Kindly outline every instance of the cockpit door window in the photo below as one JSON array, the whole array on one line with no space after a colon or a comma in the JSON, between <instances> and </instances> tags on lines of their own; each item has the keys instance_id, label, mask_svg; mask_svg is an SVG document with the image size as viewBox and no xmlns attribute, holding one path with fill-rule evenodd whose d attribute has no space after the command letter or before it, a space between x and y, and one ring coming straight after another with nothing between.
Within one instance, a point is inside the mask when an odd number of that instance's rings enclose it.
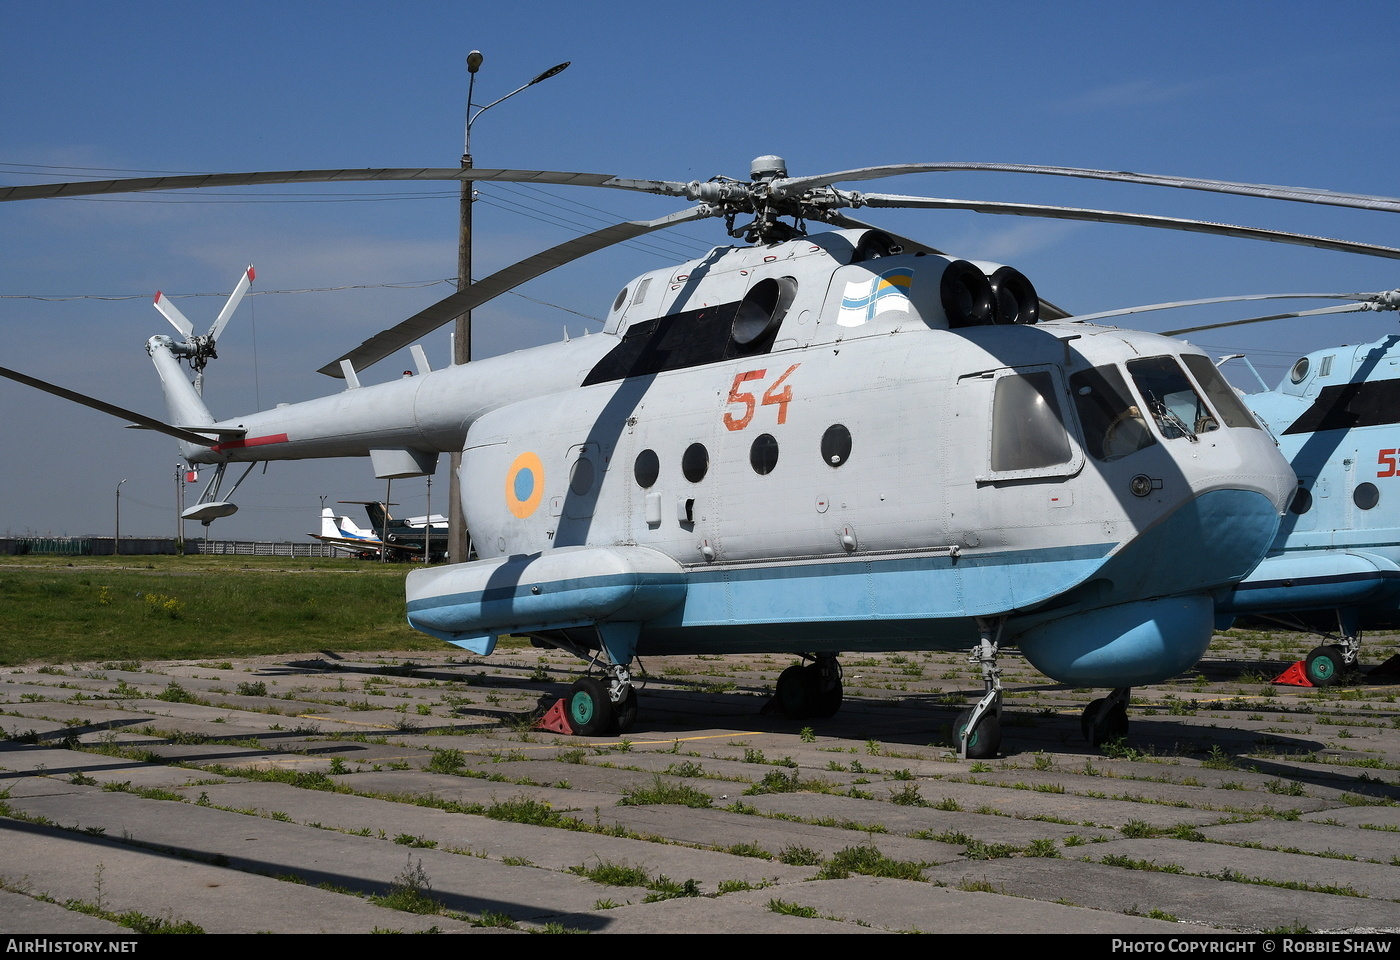
<instances>
[{"instance_id":1,"label":"cockpit door window","mask_svg":"<svg viewBox=\"0 0 1400 960\"><path fill-rule=\"evenodd\" d=\"M1116 367L1107 365L1078 372L1070 377L1070 389L1082 427L1086 452L1097 460L1108 462L1120 459L1156 443L1138 404L1129 391L1122 375Z\"/></svg>"},{"instance_id":2,"label":"cockpit door window","mask_svg":"<svg viewBox=\"0 0 1400 960\"><path fill-rule=\"evenodd\" d=\"M1067 476L1079 470L1084 458L1073 439L1063 402L1064 388L1057 368L1046 366L1034 368L1016 368L999 371L994 378L990 444L990 480Z\"/></svg>"},{"instance_id":3,"label":"cockpit door window","mask_svg":"<svg viewBox=\"0 0 1400 960\"><path fill-rule=\"evenodd\" d=\"M1168 356L1161 356L1128 361L1127 368L1161 436L1168 440L1187 437L1193 440L1200 434L1220 429L1219 421L1173 358Z\"/></svg>"},{"instance_id":4,"label":"cockpit door window","mask_svg":"<svg viewBox=\"0 0 1400 960\"><path fill-rule=\"evenodd\" d=\"M1190 372L1205 391L1209 400L1219 413L1226 426L1261 429L1258 423L1207 356L1184 354L1181 358Z\"/></svg>"}]
</instances>

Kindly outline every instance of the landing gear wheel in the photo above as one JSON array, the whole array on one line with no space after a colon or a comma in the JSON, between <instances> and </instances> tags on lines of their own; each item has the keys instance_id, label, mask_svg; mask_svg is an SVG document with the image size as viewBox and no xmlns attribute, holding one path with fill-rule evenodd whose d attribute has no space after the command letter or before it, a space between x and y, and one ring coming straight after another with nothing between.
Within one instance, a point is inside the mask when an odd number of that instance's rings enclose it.
<instances>
[{"instance_id":1,"label":"landing gear wheel","mask_svg":"<svg viewBox=\"0 0 1400 960\"><path fill-rule=\"evenodd\" d=\"M615 712L604 684L593 677L584 677L574 683L567 700L568 721L576 734L583 736L599 736L607 733L615 719Z\"/></svg>"},{"instance_id":2,"label":"landing gear wheel","mask_svg":"<svg viewBox=\"0 0 1400 960\"><path fill-rule=\"evenodd\" d=\"M638 700L636 690L629 686L628 692L622 701L614 707L614 724L615 732L619 734L627 734L632 728L638 715Z\"/></svg>"},{"instance_id":3,"label":"landing gear wheel","mask_svg":"<svg viewBox=\"0 0 1400 960\"><path fill-rule=\"evenodd\" d=\"M1327 645L1314 648L1305 658L1305 671L1308 679L1314 686L1323 687L1336 684L1345 666L1344 654L1340 646Z\"/></svg>"},{"instance_id":4,"label":"landing gear wheel","mask_svg":"<svg viewBox=\"0 0 1400 960\"><path fill-rule=\"evenodd\" d=\"M808 682L813 695L810 712L810 716L817 719L827 719L835 715L840 709L844 695L842 683L838 676L831 679L829 688L823 689L823 681L820 664L811 664L803 668L808 677Z\"/></svg>"},{"instance_id":5,"label":"landing gear wheel","mask_svg":"<svg viewBox=\"0 0 1400 960\"><path fill-rule=\"evenodd\" d=\"M800 664L795 663L778 675L778 687L776 696L778 703L778 707L789 720L805 720L811 716L816 705L817 695L816 677Z\"/></svg>"},{"instance_id":6,"label":"landing gear wheel","mask_svg":"<svg viewBox=\"0 0 1400 960\"><path fill-rule=\"evenodd\" d=\"M1108 742L1125 737L1128 732L1129 723L1126 710L1122 703L1115 703L1103 711L1110 698L1101 698L1092 702L1084 711L1081 718L1081 729L1084 737L1093 747L1097 748Z\"/></svg>"},{"instance_id":7,"label":"landing gear wheel","mask_svg":"<svg viewBox=\"0 0 1400 960\"><path fill-rule=\"evenodd\" d=\"M995 714L987 713L972 731L967 740L967 758L972 759L985 759L995 757L998 753L1001 741L1001 733L999 719ZM960 713L953 728L953 737L955 745L960 744L963 733L971 720L973 711L969 709Z\"/></svg>"}]
</instances>

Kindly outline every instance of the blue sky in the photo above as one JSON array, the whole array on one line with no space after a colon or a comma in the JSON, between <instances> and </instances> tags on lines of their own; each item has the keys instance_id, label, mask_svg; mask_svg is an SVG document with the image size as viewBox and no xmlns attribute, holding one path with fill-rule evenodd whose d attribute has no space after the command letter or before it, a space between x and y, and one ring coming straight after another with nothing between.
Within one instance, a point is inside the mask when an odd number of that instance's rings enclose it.
<instances>
[{"instance_id":1,"label":"blue sky","mask_svg":"<svg viewBox=\"0 0 1400 960\"><path fill-rule=\"evenodd\" d=\"M745 176L754 155L782 154L794 176L884 163L971 160L1086 166L1395 195L1400 88L1392 62L1366 41L1388 35L1394 8L1383 3L884 3L650 4L304 3L6 2L0 46L0 184L195 171L455 165L461 152L469 49L485 53L475 99L487 103L560 60L570 69L488 112L472 131L477 166L584 171L681 180ZM447 293L454 274L457 204L452 186L274 187L195 195L25 202L0 206L0 363L162 417L165 410L142 343L169 328L150 306L150 295L223 294L251 261L259 280L222 340L206 396L218 417L338 390L316 367ZM1378 290L1400 286L1400 263L1301 248L1122 227L952 213L863 211L862 217L964 257L1008 262L1029 275L1044 297L1080 313L1163 300L1265 292ZM61 535L111 532L115 486L123 477L123 532L167 536L173 529L174 443L8 382L0 383L0 532ZM1161 189L1009 175L934 174L862 186L889 192L1091 206L1240 223L1395 245L1393 216ZM479 356L594 330L616 291L635 274L727 242L719 221L706 221L572 265L475 312ZM680 208L680 201L612 192L483 185L476 215L477 276L613 219L653 218ZM365 461L277 463L240 490L241 513L214 526L225 538L290 537L315 529L320 495L331 501L384 495ZM1197 337L1211 353L1248 351L1272 382L1299 352L1395 332L1395 314L1286 322ZM1254 314L1245 306L1123 321L1150 330ZM392 491L402 513L424 512L427 485L403 480ZM200 327L210 323L221 302L214 296L175 301ZM365 372L366 381L395 376L406 364L395 358ZM434 364L447 362L445 331L425 341ZM445 462L432 491L435 512L446 504Z\"/></svg>"}]
</instances>

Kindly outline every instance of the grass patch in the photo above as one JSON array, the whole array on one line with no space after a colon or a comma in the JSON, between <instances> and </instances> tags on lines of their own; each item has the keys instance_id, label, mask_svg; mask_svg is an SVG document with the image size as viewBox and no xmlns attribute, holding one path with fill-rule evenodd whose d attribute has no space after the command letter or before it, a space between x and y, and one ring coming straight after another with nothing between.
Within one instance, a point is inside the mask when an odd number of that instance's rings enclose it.
<instances>
[{"instance_id":1,"label":"grass patch","mask_svg":"<svg viewBox=\"0 0 1400 960\"><path fill-rule=\"evenodd\" d=\"M370 896L370 901L381 906L410 913L431 915L441 913L442 905L431 893L431 882L420 860L415 865L410 854L406 866L391 883L388 894Z\"/></svg>"},{"instance_id":2,"label":"grass patch","mask_svg":"<svg viewBox=\"0 0 1400 960\"><path fill-rule=\"evenodd\" d=\"M844 848L822 865L817 879L845 879L853 873L869 876L924 881L922 870L926 864L893 860L871 845Z\"/></svg>"},{"instance_id":3,"label":"grass patch","mask_svg":"<svg viewBox=\"0 0 1400 960\"><path fill-rule=\"evenodd\" d=\"M611 886L642 887L651 891L642 902L654 902L682 897L697 897L701 895L697 881L689 879L683 882L677 882L662 874L652 877L644 868L599 859L595 865L582 864L569 868L570 872L598 883Z\"/></svg>"},{"instance_id":4,"label":"grass patch","mask_svg":"<svg viewBox=\"0 0 1400 960\"><path fill-rule=\"evenodd\" d=\"M687 784L674 784L664 781L658 773L651 786L629 788L624 798L618 801L619 805L648 805L652 804L679 805L694 808L711 808L713 799L707 794Z\"/></svg>"},{"instance_id":5,"label":"grass patch","mask_svg":"<svg viewBox=\"0 0 1400 960\"><path fill-rule=\"evenodd\" d=\"M0 632L8 638L0 652L0 665L18 665L35 661L64 662L101 661L116 669L140 669L140 659L210 659L335 650L441 650L441 642L411 630L404 621L403 581L407 571L396 565L366 564L351 560L200 556L142 557L144 569L131 569L131 557L0 557Z\"/></svg>"},{"instance_id":6,"label":"grass patch","mask_svg":"<svg viewBox=\"0 0 1400 960\"><path fill-rule=\"evenodd\" d=\"M819 915L815 908L794 903L775 898L769 900L768 909L772 912L783 915L807 918L814 918Z\"/></svg>"}]
</instances>

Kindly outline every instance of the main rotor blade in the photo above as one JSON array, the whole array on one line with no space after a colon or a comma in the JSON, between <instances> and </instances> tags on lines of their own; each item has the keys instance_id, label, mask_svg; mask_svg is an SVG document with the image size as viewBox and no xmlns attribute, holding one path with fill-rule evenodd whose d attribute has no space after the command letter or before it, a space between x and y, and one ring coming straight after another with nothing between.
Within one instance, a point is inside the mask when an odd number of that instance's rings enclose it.
<instances>
[{"instance_id":1,"label":"main rotor blade","mask_svg":"<svg viewBox=\"0 0 1400 960\"><path fill-rule=\"evenodd\" d=\"M1096 322L1103 319L1184 307L1276 299L1306 299L1369 300L1375 299L1378 295L1374 293L1293 293L1280 294L1241 295L1157 303L1117 309L1088 314L1076 315L1071 318L1074 322Z\"/></svg>"},{"instance_id":2,"label":"main rotor blade","mask_svg":"<svg viewBox=\"0 0 1400 960\"><path fill-rule=\"evenodd\" d=\"M26 385L114 416L133 421L143 427L201 446L211 446L215 441L209 438L106 402L0 366L0 375Z\"/></svg>"},{"instance_id":3,"label":"main rotor blade","mask_svg":"<svg viewBox=\"0 0 1400 960\"><path fill-rule=\"evenodd\" d=\"M338 378L342 377L341 360L349 360L356 370L362 369L405 347L460 315L508 291L557 267L612 245L679 224L718 215L719 211L703 204L655 220L624 222L572 239L510 266L449 296L393 327L383 331L322 367L319 373Z\"/></svg>"},{"instance_id":4,"label":"main rotor blade","mask_svg":"<svg viewBox=\"0 0 1400 960\"><path fill-rule=\"evenodd\" d=\"M990 214L1025 216L1142 226L1277 242L1394 259L1400 259L1400 249L1396 248L1266 229L1196 220L1081 208L986 201L977 201L880 194L861 194L860 203L875 207L937 209L961 209Z\"/></svg>"},{"instance_id":5,"label":"main rotor blade","mask_svg":"<svg viewBox=\"0 0 1400 960\"><path fill-rule=\"evenodd\" d=\"M234 290L210 329L208 336L211 341L216 341L249 288L251 283L256 278L254 268L251 264L245 269Z\"/></svg>"},{"instance_id":6,"label":"main rotor blade","mask_svg":"<svg viewBox=\"0 0 1400 960\"><path fill-rule=\"evenodd\" d=\"M445 168L381 168L200 174L0 187L0 202L33 199L91 196L127 193L272 184L383 181L494 181L593 186L677 196L685 196L685 184L670 181L623 179L609 175L571 172L449 167Z\"/></svg>"},{"instance_id":7,"label":"main rotor blade","mask_svg":"<svg viewBox=\"0 0 1400 960\"><path fill-rule=\"evenodd\" d=\"M1178 336L1229 327L1293 318L1364 311L1376 308L1373 304L1364 302L1344 304L1310 310L1291 312L1259 317L1215 323L1161 332L1165 336Z\"/></svg>"},{"instance_id":8,"label":"main rotor blade","mask_svg":"<svg viewBox=\"0 0 1400 960\"><path fill-rule=\"evenodd\" d=\"M917 173L967 171L974 172L1008 172L1124 182L1301 202L1306 202L1400 213L1400 199L1331 191L1321 189L1245 183L1083 168L999 163L964 162L934 163L876 166L814 176L784 179L773 186L775 196L786 197L799 195L809 189L834 183L876 179Z\"/></svg>"}]
</instances>

